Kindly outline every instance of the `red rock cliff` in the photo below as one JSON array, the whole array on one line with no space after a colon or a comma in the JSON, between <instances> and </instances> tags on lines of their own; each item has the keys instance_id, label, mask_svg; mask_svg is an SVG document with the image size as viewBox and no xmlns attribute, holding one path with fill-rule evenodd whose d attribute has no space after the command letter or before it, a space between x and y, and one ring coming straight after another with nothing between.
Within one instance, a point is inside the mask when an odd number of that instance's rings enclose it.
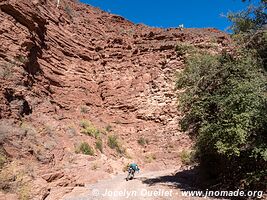
<instances>
[{"instance_id":1,"label":"red rock cliff","mask_svg":"<svg viewBox=\"0 0 267 200\"><path fill-rule=\"evenodd\" d=\"M153 159L168 165L176 165L179 161L179 151L190 146L190 140L185 136L180 134L178 124L180 116L177 110L177 98L174 90L175 82L175 73L184 67L184 57L177 54L175 50L178 43L183 43L215 53L229 47L229 39L226 34L214 29L182 29L174 28L166 29L154 28L139 24L134 24L119 16L106 13L96 8L69 0L61 1L60 6L56 8L56 1L46 0L1 0L0 5L0 101L1 151L7 158L9 165L14 164L19 171L25 168L25 160L32 163L35 179L42 187L33 189L37 195L45 196L51 185L64 183L74 186L84 181L79 175L77 166L86 168L92 161L100 159L101 165L106 162L115 171L121 169L121 164L128 161L130 157L153 169ZM75 148L81 140L93 145L98 140L93 137L83 134L80 124L83 119L90 121L103 134L102 138L104 145L103 154L96 150L94 158L90 158L75 154ZM126 158L122 158L115 151L108 147L107 138L109 134L117 134L127 152ZM68 170L62 166L67 164L74 167ZM143 145L137 142L140 138L144 138ZM11 182L9 187L16 191ZM27 172L26 180L31 181ZM76 162L70 164L75 158Z\"/></svg>"}]
</instances>

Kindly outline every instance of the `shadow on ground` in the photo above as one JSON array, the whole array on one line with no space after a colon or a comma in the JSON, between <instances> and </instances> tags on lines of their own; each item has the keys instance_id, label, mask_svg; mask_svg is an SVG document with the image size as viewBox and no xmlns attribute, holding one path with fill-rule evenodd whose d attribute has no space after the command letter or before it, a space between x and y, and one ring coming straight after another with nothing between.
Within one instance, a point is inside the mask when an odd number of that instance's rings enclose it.
<instances>
[{"instance_id":1,"label":"shadow on ground","mask_svg":"<svg viewBox=\"0 0 267 200\"><path fill-rule=\"evenodd\" d=\"M202 189L208 188L212 183L210 180L207 184L206 178L202 173L201 175L200 170L198 167L194 167L196 168L180 171L177 172L177 173L165 176L162 176L154 178L142 178L142 182L151 186L158 184L162 184L171 186L172 187L177 187L177 188L185 190Z\"/></svg>"},{"instance_id":2,"label":"shadow on ground","mask_svg":"<svg viewBox=\"0 0 267 200\"><path fill-rule=\"evenodd\" d=\"M195 167L195 168L179 171L173 174L164 176L161 176L153 178L145 178L147 177L140 178L143 183L148 185L149 186L161 185L168 186L168 187L180 189L182 191L204 191L202 192L209 191L213 192L216 191L222 191L220 188L220 184L218 184L218 180L214 179L212 179L202 172L204 171L199 168L200 167ZM211 195L210 197L214 199L222 199L243 200L247 198L240 196L217 196L215 196Z\"/></svg>"}]
</instances>

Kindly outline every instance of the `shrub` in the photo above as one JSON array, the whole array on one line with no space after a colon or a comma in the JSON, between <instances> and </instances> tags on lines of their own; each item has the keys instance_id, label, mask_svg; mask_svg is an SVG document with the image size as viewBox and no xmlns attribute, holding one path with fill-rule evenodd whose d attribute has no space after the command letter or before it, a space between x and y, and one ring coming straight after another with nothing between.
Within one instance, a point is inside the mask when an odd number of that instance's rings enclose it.
<instances>
[{"instance_id":1,"label":"shrub","mask_svg":"<svg viewBox=\"0 0 267 200\"><path fill-rule=\"evenodd\" d=\"M181 160L184 165L188 165L192 164L194 159L194 155L192 151L188 151L184 150L179 154Z\"/></svg>"},{"instance_id":2,"label":"shrub","mask_svg":"<svg viewBox=\"0 0 267 200\"><path fill-rule=\"evenodd\" d=\"M82 128L85 128L91 125L91 123L89 121L85 120L81 120L80 125Z\"/></svg>"},{"instance_id":3,"label":"shrub","mask_svg":"<svg viewBox=\"0 0 267 200\"><path fill-rule=\"evenodd\" d=\"M86 142L82 142L78 147L76 150L76 153L82 153L86 155L92 155L90 156L94 155L94 151L92 147Z\"/></svg>"},{"instance_id":4,"label":"shrub","mask_svg":"<svg viewBox=\"0 0 267 200\"><path fill-rule=\"evenodd\" d=\"M109 136L108 137L108 146L112 149L116 149L114 148L118 147L119 143L118 141L118 137L115 135L111 135Z\"/></svg>"},{"instance_id":5,"label":"shrub","mask_svg":"<svg viewBox=\"0 0 267 200\"><path fill-rule=\"evenodd\" d=\"M179 107L184 114L181 124L182 128L195 136L196 142L197 155L202 165L208 170L211 175L222 177L228 181L235 177L233 184L237 184L242 180L247 179L249 174L255 174L259 176L258 181L253 183L263 188L264 177L259 172L263 171L267 174L267 146L266 142L267 138L266 134L267 128L267 107L266 84L266 76L260 64L254 57L253 53L242 50L234 56L224 53L218 56L206 55L197 55L190 58L187 62L187 66L184 71L179 74L176 86L184 91L180 95Z\"/></svg>"},{"instance_id":6,"label":"shrub","mask_svg":"<svg viewBox=\"0 0 267 200\"><path fill-rule=\"evenodd\" d=\"M99 139L97 140L95 146L96 144L96 149L98 149L102 154L103 152L103 143L101 139Z\"/></svg>"},{"instance_id":7,"label":"shrub","mask_svg":"<svg viewBox=\"0 0 267 200\"><path fill-rule=\"evenodd\" d=\"M108 136L108 145L111 149L115 149L119 154L125 154L126 151L119 142L118 139L119 138L115 135L112 135Z\"/></svg>"},{"instance_id":8,"label":"shrub","mask_svg":"<svg viewBox=\"0 0 267 200\"><path fill-rule=\"evenodd\" d=\"M137 142L138 142L139 145L144 146L147 144L148 144L148 139L143 138L145 137L140 137Z\"/></svg>"},{"instance_id":9,"label":"shrub","mask_svg":"<svg viewBox=\"0 0 267 200\"><path fill-rule=\"evenodd\" d=\"M100 132L91 122L84 120L82 122L81 120L81 124L80 122L82 128L83 128L81 132L84 134L97 138L100 136Z\"/></svg>"},{"instance_id":10,"label":"shrub","mask_svg":"<svg viewBox=\"0 0 267 200\"><path fill-rule=\"evenodd\" d=\"M177 56L184 56L189 53L194 52L196 49L193 45L185 43L178 43L176 46L175 51L176 49Z\"/></svg>"},{"instance_id":11,"label":"shrub","mask_svg":"<svg viewBox=\"0 0 267 200\"><path fill-rule=\"evenodd\" d=\"M93 126L89 127L88 127L82 131L84 132L82 133L95 137L93 138L98 138L100 135L100 131L96 128Z\"/></svg>"}]
</instances>

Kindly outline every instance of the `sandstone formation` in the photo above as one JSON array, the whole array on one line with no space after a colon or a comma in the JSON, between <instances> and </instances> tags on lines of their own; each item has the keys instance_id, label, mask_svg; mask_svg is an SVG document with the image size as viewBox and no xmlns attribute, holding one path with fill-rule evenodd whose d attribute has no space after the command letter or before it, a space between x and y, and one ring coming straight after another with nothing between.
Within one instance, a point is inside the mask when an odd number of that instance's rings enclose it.
<instances>
[{"instance_id":1,"label":"sandstone formation","mask_svg":"<svg viewBox=\"0 0 267 200\"><path fill-rule=\"evenodd\" d=\"M180 152L184 149L190 148L191 144L189 137L179 131L179 120L181 116L177 110L177 95L175 91L175 74L184 67L185 56L177 54L176 49L177 44L185 44L214 53L229 48L230 38L224 33L212 28L203 29L155 28L140 24L134 24L120 16L109 14L91 6L78 3L74 0L63 0L58 8L55 0L0 0L0 112L0 164L3 159L1 189L8 193L0 193L0 199L15 199L24 195L30 195L32 199L58 199L64 194L69 192L75 187L82 187L86 184L120 171L129 161L136 160L146 169L165 168L180 164ZM100 139L83 134L81 123L85 120L90 121L92 126L100 132L100 137L103 142L103 150L102 154L94 145ZM94 156L89 156L75 153L75 149L83 140L94 148ZM109 135L117 135L123 152L118 152L108 146ZM161 164L156 166L156 162Z\"/></svg>"}]
</instances>

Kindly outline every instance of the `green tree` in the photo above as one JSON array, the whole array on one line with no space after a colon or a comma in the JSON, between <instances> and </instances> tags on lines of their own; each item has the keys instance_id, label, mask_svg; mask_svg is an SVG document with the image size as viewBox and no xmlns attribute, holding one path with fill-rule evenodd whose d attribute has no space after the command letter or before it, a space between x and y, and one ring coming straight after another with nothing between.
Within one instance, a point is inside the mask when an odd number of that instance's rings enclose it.
<instances>
[{"instance_id":1,"label":"green tree","mask_svg":"<svg viewBox=\"0 0 267 200\"><path fill-rule=\"evenodd\" d=\"M231 29L234 33L233 38L236 38L239 44L240 44L246 48L255 50L257 53L256 58L263 63L265 70L267 70L267 0L261 0L258 5L253 5L242 11L237 13L229 13L228 16L229 19L232 23Z\"/></svg>"},{"instance_id":2,"label":"green tree","mask_svg":"<svg viewBox=\"0 0 267 200\"><path fill-rule=\"evenodd\" d=\"M267 2L266 0L262 0L259 4L260 5L252 5L247 8L247 9L240 12L234 13L232 12L228 13L228 17L231 22L233 23L231 27L231 29L235 34L239 33L250 32L254 32L260 29L262 29L265 27L263 26L267 24Z\"/></svg>"},{"instance_id":3,"label":"green tree","mask_svg":"<svg viewBox=\"0 0 267 200\"><path fill-rule=\"evenodd\" d=\"M255 54L242 50L235 55L231 55L224 53L218 56L210 55L194 55L187 61L185 70L178 75L177 84L177 89L183 89L184 93L180 94L180 108L184 114L181 124L184 131L188 131L195 137L197 154L201 165L205 167L211 176L223 178L229 186L237 185L244 180L248 187L258 186L257 187L267 188L264 179L267 174L267 109L266 78L265 73L262 69L261 63L255 58ZM231 179L232 184L228 184Z\"/></svg>"}]
</instances>

